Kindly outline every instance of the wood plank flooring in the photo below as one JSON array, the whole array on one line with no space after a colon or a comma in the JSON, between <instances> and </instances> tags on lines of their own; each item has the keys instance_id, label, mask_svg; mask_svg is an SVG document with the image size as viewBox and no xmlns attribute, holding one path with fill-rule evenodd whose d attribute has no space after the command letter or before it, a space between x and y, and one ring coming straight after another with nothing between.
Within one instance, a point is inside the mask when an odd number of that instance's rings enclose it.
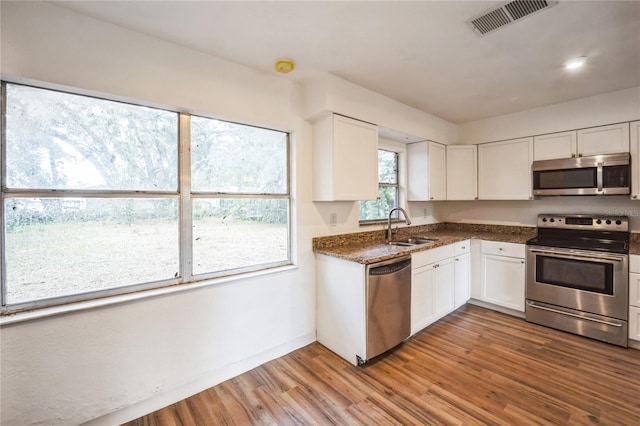
<instances>
[{"instance_id":1,"label":"wood plank flooring","mask_svg":"<svg viewBox=\"0 0 640 426\"><path fill-rule=\"evenodd\" d=\"M640 350L621 348L528 323L523 320L472 305L465 306L427 328L391 352L363 367L352 366L319 344L314 343L175 404L130 422L126 426L169 425L513 425L640 425Z\"/></svg>"}]
</instances>

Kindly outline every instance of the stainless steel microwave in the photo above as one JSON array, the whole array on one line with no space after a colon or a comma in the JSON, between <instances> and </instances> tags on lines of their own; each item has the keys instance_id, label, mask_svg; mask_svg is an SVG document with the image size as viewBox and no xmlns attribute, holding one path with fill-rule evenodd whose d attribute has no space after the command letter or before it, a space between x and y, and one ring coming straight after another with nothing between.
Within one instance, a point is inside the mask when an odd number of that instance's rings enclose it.
<instances>
[{"instance_id":1,"label":"stainless steel microwave","mask_svg":"<svg viewBox=\"0 0 640 426\"><path fill-rule=\"evenodd\" d=\"M630 182L631 178L630 153L618 153L563 159L534 161L532 165L532 180L533 194L541 196L552 195L619 195L630 194Z\"/></svg>"}]
</instances>

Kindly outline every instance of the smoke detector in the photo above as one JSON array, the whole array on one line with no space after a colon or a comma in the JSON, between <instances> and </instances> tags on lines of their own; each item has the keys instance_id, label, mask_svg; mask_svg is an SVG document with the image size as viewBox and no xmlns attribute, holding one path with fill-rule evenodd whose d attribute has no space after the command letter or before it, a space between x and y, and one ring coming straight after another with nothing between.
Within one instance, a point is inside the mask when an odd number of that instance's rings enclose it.
<instances>
[{"instance_id":1,"label":"smoke detector","mask_svg":"<svg viewBox=\"0 0 640 426\"><path fill-rule=\"evenodd\" d=\"M501 3L473 17L466 22L469 27L479 36L483 36L498 29L514 23L525 17L529 16L547 9L558 4L558 0L513 0Z\"/></svg>"}]
</instances>

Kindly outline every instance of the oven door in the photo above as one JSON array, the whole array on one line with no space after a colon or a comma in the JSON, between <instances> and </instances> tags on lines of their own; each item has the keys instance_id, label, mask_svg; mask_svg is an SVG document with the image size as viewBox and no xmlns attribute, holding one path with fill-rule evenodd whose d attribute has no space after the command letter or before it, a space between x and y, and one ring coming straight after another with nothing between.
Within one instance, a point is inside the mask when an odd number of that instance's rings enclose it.
<instances>
[{"instance_id":1,"label":"oven door","mask_svg":"<svg viewBox=\"0 0 640 426\"><path fill-rule=\"evenodd\" d=\"M621 254L535 246L527 246L527 266L526 299L540 302L627 321L628 316L628 255Z\"/></svg>"}]
</instances>

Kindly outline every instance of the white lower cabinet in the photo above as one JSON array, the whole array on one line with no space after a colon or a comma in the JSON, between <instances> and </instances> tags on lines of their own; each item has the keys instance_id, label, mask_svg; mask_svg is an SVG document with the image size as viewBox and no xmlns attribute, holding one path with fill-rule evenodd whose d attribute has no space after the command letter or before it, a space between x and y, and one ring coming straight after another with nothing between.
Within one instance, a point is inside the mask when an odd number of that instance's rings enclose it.
<instances>
[{"instance_id":1,"label":"white lower cabinet","mask_svg":"<svg viewBox=\"0 0 640 426\"><path fill-rule=\"evenodd\" d=\"M465 304L470 299L470 265L471 257L469 253L463 255L454 257L454 310Z\"/></svg>"},{"instance_id":2,"label":"white lower cabinet","mask_svg":"<svg viewBox=\"0 0 640 426\"><path fill-rule=\"evenodd\" d=\"M630 306L629 311L629 339L631 339L640 342L640 307Z\"/></svg>"},{"instance_id":3,"label":"white lower cabinet","mask_svg":"<svg viewBox=\"0 0 640 426\"><path fill-rule=\"evenodd\" d=\"M481 300L500 306L521 312L525 311L525 248L522 244L482 241L482 261Z\"/></svg>"},{"instance_id":4,"label":"white lower cabinet","mask_svg":"<svg viewBox=\"0 0 640 426\"><path fill-rule=\"evenodd\" d=\"M411 334L414 334L454 310L454 245L449 245L422 252L414 253L412 257L412 286L411 309Z\"/></svg>"},{"instance_id":5,"label":"white lower cabinet","mask_svg":"<svg viewBox=\"0 0 640 426\"><path fill-rule=\"evenodd\" d=\"M629 258L629 320L628 327L630 339L640 342L640 255L631 255Z\"/></svg>"},{"instance_id":6,"label":"white lower cabinet","mask_svg":"<svg viewBox=\"0 0 640 426\"><path fill-rule=\"evenodd\" d=\"M471 267L470 240L466 240L461 242L455 243L454 248L454 310L465 304L470 299L471 285Z\"/></svg>"}]
</instances>

